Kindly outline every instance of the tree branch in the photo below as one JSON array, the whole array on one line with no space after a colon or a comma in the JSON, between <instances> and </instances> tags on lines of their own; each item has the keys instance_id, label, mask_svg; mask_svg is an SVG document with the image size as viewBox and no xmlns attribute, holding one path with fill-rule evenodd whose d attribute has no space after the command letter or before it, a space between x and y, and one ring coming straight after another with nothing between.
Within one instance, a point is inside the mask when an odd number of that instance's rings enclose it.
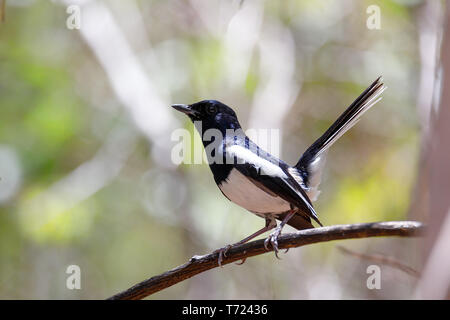
<instances>
[{"instance_id":1,"label":"tree branch","mask_svg":"<svg viewBox=\"0 0 450 320\"><path fill-rule=\"evenodd\" d=\"M293 248L316 243L336 240L388 236L414 237L423 235L424 227L422 223L413 221L394 221L392 222L364 223L360 224L339 225L303 230L294 233L286 234L282 234L278 239L278 245L280 249ZM218 253L212 253L202 256L194 256L186 263L171 270L143 281L126 290L108 298L114 300L134 300L141 299L205 271L218 267ZM236 246L230 249L223 260L222 265L227 264L254 256L270 252L265 250L263 239Z\"/></svg>"},{"instance_id":2,"label":"tree branch","mask_svg":"<svg viewBox=\"0 0 450 320\"><path fill-rule=\"evenodd\" d=\"M346 248L342 246L337 246L338 249L345 254L353 256L362 259L381 264L387 265L391 267L402 271L414 277L419 278L420 276L420 272L402 263L396 259L392 257L384 255L378 254L371 254L359 253Z\"/></svg>"}]
</instances>

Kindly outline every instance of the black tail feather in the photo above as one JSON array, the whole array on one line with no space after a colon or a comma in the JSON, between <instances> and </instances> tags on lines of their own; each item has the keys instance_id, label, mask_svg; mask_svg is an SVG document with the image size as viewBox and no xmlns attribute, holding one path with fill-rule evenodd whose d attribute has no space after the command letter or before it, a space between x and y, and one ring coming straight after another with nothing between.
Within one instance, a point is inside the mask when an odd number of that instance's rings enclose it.
<instances>
[{"instance_id":1,"label":"black tail feather","mask_svg":"<svg viewBox=\"0 0 450 320\"><path fill-rule=\"evenodd\" d=\"M298 162L295 166L301 173L304 180L305 185L309 187L308 183L309 173L313 173L314 170L311 167L314 161L336 141L341 136L353 126L359 119L365 111L366 111L382 98L380 96L386 87L385 87L380 76L349 106L329 128L326 132L313 143L304 153Z\"/></svg>"}]
</instances>

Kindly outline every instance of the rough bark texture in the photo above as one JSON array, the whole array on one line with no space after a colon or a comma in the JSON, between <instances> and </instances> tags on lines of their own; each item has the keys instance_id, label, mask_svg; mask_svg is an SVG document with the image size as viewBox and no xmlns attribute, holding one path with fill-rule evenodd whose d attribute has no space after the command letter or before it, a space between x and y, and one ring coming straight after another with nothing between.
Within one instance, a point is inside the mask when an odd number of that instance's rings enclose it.
<instances>
[{"instance_id":1,"label":"rough bark texture","mask_svg":"<svg viewBox=\"0 0 450 320\"><path fill-rule=\"evenodd\" d=\"M293 248L316 243L337 240L387 236L413 237L422 235L424 227L420 222L410 221L394 221L390 222L367 223L346 225L338 225L326 227L304 230L293 233L281 235L278 240L279 249ZM178 267L143 281L126 290L111 297L109 299L117 300L121 299L128 300L133 300L142 299L150 295L196 275L205 271L218 267L218 253L212 253L202 256L194 256L186 263ZM224 265L254 256L270 252L264 248L264 239L251 242L231 248L223 260L222 265Z\"/></svg>"}]
</instances>

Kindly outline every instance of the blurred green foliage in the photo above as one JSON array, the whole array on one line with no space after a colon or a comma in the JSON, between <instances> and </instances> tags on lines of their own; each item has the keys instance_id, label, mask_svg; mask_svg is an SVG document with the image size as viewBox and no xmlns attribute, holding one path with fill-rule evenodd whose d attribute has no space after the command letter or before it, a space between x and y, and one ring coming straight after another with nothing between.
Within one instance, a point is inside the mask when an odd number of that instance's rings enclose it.
<instances>
[{"instance_id":1,"label":"blurred green foliage","mask_svg":"<svg viewBox=\"0 0 450 320\"><path fill-rule=\"evenodd\" d=\"M139 281L183 263L191 257L239 240L262 226L263 221L227 201L216 187L207 166L163 164L153 153L156 143L142 133L114 89L102 64L78 31L65 28L66 6L56 1L7 1L6 21L0 24L0 149L11 150L18 158L17 165L20 169L14 194L0 201L0 298L43 299L105 298ZM315 206L325 225L406 218L415 179L418 155L419 132L415 103L419 66L416 11L420 9L421 1L378 1L382 15L382 30L371 31L365 27L366 9L373 1L291 1L235 1L228 5L220 1L203 2L199 1L101 1L110 11L146 75L159 87L164 87L173 102L190 102L210 98L221 99L235 108L245 128L250 123L254 96L271 88L265 81L283 76L287 70L270 70L271 64L261 66L266 56L289 49L296 59L290 67L294 74L290 80L300 88L281 122L283 146L281 158L294 164L302 152L371 81L382 73L389 87L382 102L364 116L363 120L334 146L328 156L321 197ZM279 261L271 254L252 259L242 266L232 266L206 273L157 294L154 298L373 298L365 287L365 269L358 261L334 253L332 244L292 250ZM258 7L261 13L259 36L247 57L249 61L242 82L232 79L226 36L229 23L246 5ZM83 290L69 290L65 288L66 269L69 264L81 265ZM160 55L171 42L178 50L169 50L171 65L155 73L151 57ZM103 163L83 181L69 180L98 154ZM170 114L180 125L192 132L191 157L200 140L192 125L178 114ZM130 143L111 142L113 152L100 156L116 130L127 133ZM407 298L409 288L383 292L378 297ZM398 253L400 247L380 239L380 250ZM140 22L146 27L143 33L148 45L141 43L138 34ZM0 162L0 174L6 178L11 169ZM243 52L231 61L231 67L244 60ZM166 145L175 145L167 135L158 137ZM84 187L72 190L65 188L76 183ZM264 112L277 114L277 105ZM318 290L317 283L323 283L326 290ZM263 38L272 34L261 49ZM96 189L96 180L105 182Z\"/></svg>"}]
</instances>

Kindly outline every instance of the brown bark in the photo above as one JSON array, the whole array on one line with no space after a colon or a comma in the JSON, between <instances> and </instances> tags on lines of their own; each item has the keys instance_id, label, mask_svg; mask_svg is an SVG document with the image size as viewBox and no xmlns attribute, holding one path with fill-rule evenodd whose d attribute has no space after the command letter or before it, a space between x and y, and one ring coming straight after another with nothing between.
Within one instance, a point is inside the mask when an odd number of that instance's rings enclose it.
<instances>
[{"instance_id":1,"label":"brown bark","mask_svg":"<svg viewBox=\"0 0 450 320\"><path fill-rule=\"evenodd\" d=\"M410 221L395 221L391 222L365 223L360 224L340 225L311 229L303 230L293 233L281 235L278 240L279 249L293 248L316 243L337 240L387 236L413 237L422 235L424 227L420 222ZM133 300L142 299L154 293L169 287L205 271L218 267L218 253L212 253L202 256L194 256L185 264L166 272L143 281L126 290L108 298L114 300ZM264 239L251 242L234 247L229 250L222 263L224 265L254 256L270 252L264 248Z\"/></svg>"}]
</instances>

